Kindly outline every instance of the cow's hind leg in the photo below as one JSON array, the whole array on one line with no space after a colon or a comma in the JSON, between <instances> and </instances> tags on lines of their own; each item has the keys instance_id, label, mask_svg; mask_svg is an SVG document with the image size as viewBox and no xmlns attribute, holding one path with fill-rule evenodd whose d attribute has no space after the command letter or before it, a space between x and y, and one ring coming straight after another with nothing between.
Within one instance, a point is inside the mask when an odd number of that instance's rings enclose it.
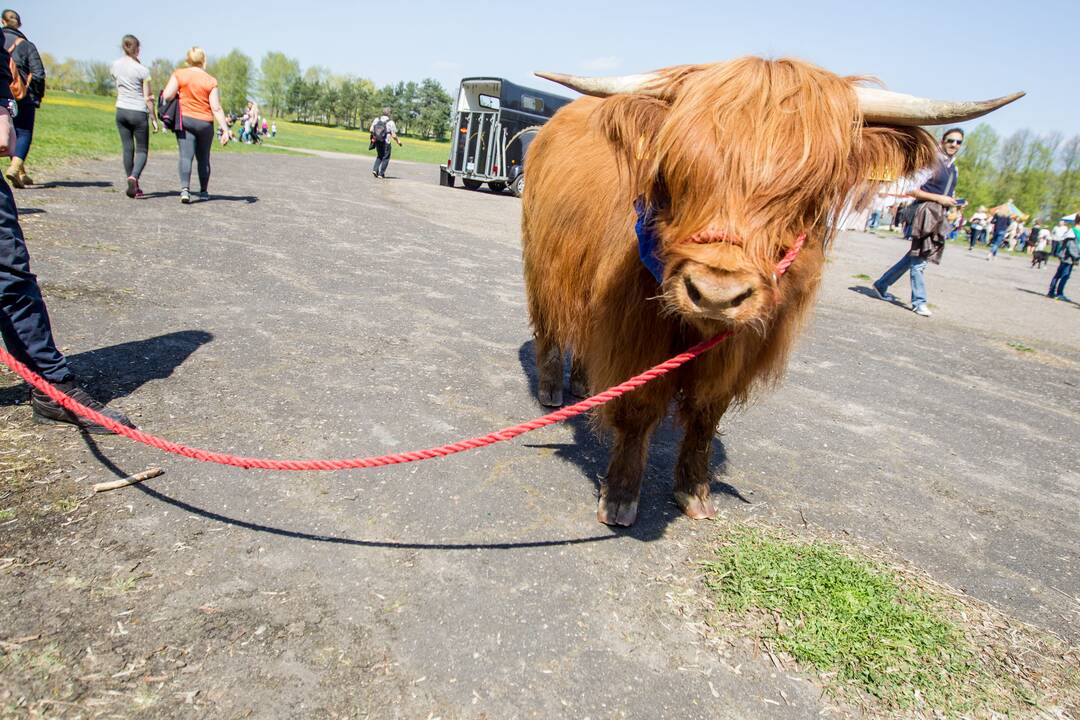
<instances>
[{"instance_id":1,"label":"cow's hind leg","mask_svg":"<svg viewBox=\"0 0 1080 720\"><path fill-rule=\"evenodd\" d=\"M720 419L727 407L727 403L698 407L682 407L681 414L685 430L676 467L675 476L674 496L677 504L688 517L695 519L713 518L716 513L710 493L711 474L709 464L713 438Z\"/></svg>"},{"instance_id":2,"label":"cow's hind leg","mask_svg":"<svg viewBox=\"0 0 1080 720\"><path fill-rule=\"evenodd\" d=\"M536 360L538 371L538 400L543 405L551 407L560 407L563 402L563 351L557 342L547 336L537 333L535 339Z\"/></svg>"}]
</instances>

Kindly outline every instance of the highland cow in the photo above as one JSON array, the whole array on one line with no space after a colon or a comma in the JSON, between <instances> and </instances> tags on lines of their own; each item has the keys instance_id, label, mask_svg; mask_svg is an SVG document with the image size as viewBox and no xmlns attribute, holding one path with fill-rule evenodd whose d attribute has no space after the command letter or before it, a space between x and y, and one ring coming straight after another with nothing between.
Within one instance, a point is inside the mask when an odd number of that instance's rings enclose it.
<instances>
[{"instance_id":1,"label":"highland cow","mask_svg":"<svg viewBox=\"0 0 1080 720\"><path fill-rule=\"evenodd\" d=\"M713 517L709 465L711 442L720 419L729 406L746 402L754 389L777 381L820 282L826 251L842 208L871 194L870 177L906 175L935 162L936 142L920 125L953 123L977 117L1017 98L1020 94L981 103L936 102L865 86L863 78L844 78L800 61L745 58L723 63L675 67L643 75L609 78L584 78L537 73L589 95L563 107L541 131L528 152L522 226L524 271L539 374L539 400L550 407L562 404L564 351L572 357L571 381L575 394L607 388L723 330L736 329L735 336L678 370L602 407L599 418L614 432L612 454L599 499L598 521L628 527L635 519L649 437L674 397L684 433L675 469L674 494L679 507L691 518ZM642 260L636 223L646 222L656 241L653 273ZM774 278L773 268L800 234L806 234L806 244L781 280Z\"/></svg>"}]
</instances>

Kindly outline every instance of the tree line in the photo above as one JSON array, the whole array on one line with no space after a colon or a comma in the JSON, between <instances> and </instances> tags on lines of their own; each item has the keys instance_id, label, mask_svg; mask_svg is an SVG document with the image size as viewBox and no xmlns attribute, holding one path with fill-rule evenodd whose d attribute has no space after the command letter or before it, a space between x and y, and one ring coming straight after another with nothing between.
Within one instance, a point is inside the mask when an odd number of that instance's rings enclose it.
<instances>
[{"instance_id":1,"label":"tree line","mask_svg":"<svg viewBox=\"0 0 1080 720\"><path fill-rule=\"evenodd\" d=\"M1034 220L1055 221L1062 216L1080 211L1080 134L1066 140L1060 133L1037 134L1028 129L1019 130L1003 138L988 124L982 123L965 136L963 149L956 161L960 176L956 195L967 199L971 210L981 205L992 207L1012 198L1016 206Z\"/></svg>"},{"instance_id":2,"label":"tree line","mask_svg":"<svg viewBox=\"0 0 1080 720\"><path fill-rule=\"evenodd\" d=\"M378 88L370 79L332 73L322 66L313 66L302 71L299 62L280 52L268 52L256 66L252 58L235 49L226 55L208 58L206 70L217 78L224 112L242 113L249 99L256 98L261 102L264 115L282 118L290 116L300 122L365 129L384 107L390 107L400 133L443 140L448 137L452 98L437 80L426 78L419 82L403 81ZM60 62L48 53L42 53L50 88L100 95L111 95L115 90L110 63L99 61L80 61L70 58ZM155 93L162 90L173 70L185 64L158 57L148 64Z\"/></svg>"}]
</instances>

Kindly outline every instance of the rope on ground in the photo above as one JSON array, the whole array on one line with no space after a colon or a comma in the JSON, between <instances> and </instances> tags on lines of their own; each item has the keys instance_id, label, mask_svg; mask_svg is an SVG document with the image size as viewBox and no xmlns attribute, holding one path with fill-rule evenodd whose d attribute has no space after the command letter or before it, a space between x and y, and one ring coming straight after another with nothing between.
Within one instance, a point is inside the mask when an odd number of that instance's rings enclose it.
<instances>
[{"instance_id":1,"label":"rope on ground","mask_svg":"<svg viewBox=\"0 0 1080 720\"><path fill-rule=\"evenodd\" d=\"M622 383L591 397L532 420L487 434L428 449L366 457L341 459L280 460L239 456L190 447L123 425L67 396L13 357L6 349L0 348L0 360L29 384L68 410L105 427L117 434L166 452L201 461L242 468L285 471L328 471L369 468L433 459L506 441L525 433L567 420L613 400L645 384L674 370L709 350L730 337L735 332L728 330L697 344L686 351ZM805 241L805 234L800 236L778 264L774 273L779 277L787 270Z\"/></svg>"}]
</instances>

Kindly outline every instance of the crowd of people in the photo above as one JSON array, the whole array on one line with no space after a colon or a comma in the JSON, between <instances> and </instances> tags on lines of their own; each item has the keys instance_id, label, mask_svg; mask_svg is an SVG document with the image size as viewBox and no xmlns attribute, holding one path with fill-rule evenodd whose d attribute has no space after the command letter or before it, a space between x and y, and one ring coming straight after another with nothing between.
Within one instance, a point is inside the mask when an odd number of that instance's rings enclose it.
<instances>
[{"instance_id":1,"label":"crowd of people","mask_svg":"<svg viewBox=\"0 0 1080 720\"><path fill-rule=\"evenodd\" d=\"M1049 298L1070 301L1064 292L1074 264L1080 263L1080 213L1070 216L1072 228L1064 217L1052 226L1037 219L1029 228L1026 216L1017 209L1011 198L1001 205L991 208L981 206L965 219L964 201L955 197L959 173L954 160L964 141L964 131L959 128L951 128L943 136L934 168L926 170L914 179L914 187L904 195L913 199L885 205L886 194L879 194L871 208L865 229L874 231L886 218L891 229L900 228L911 244L909 251L871 285L876 297L894 302L898 300L887 291L905 273L909 274L911 290L911 308L918 315L930 318L925 281L927 263L939 264L945 241L957 239L966 230L969 253L980 243L987 246L986 260L993 261L1002 247L1031 255L1031 267L1038 269L1046 266L1051 255L1059 261L1047 294Z\"/></svg>"},{"instance_id":2,"label":"crowd of people","mask_svg":"<svg viewBox=\"0 0 1080 720\"><path fill-rule=\"evenodd\" d=\"M0 157L12 157L0 183L0 333L11 355L73 399L118 423L135 427L124 414L105 407L84 391L54 339L48 314L35 274L30 271L29 258L12 190L34 184L25 167L33 137L36 114L45 93L46 72L37 48L22 31L22 19L17 11L7 8L0 13L4 41L0 49ZM261 115L257 102L250 100L241 114L223 112L217 79L206 70L206 52L197 46L187 50L184 67L175 70L156 97L149 69L140 61L141 44L135 35L125 35L121 41L122 56L110 65L116 87L115 123L120 139L121 161L126 177L126 195L134 200L144 196L139 180L148 162L150 133L169 130L175 134L179 151L178 168L181 203L190 204L194 198L209 199L210 157L215 135L222 146L234 139L234 125L242 143L258 144L263 136L277 136L277 125ZM35 388L31 393L31 405L36 421L71 424L91 433L110 433L106 427L74 414ZM377 151L372 175L384 179L390 156L390 141L401 145L389 107L373 120L370 129L371 148ZM192 169L197 169L198 188L192 193Z\"/></svg>"}]
</instances>

